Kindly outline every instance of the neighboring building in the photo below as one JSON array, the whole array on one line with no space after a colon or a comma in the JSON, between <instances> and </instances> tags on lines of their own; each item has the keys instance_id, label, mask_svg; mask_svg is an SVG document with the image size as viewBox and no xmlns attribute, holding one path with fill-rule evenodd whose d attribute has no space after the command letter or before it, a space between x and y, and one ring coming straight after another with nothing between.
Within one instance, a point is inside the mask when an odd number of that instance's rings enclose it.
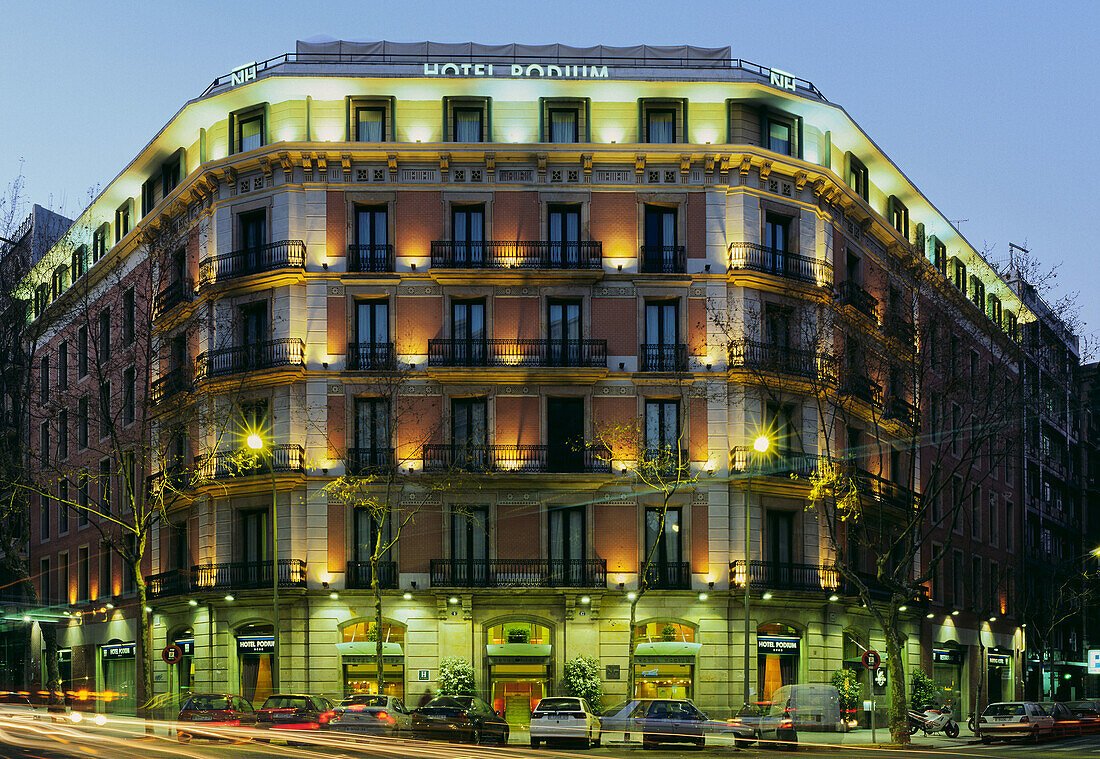
<instances>
[{"instance_id":1,"label":"neighboring building","mask_svg":"<svg viewBox=\"0 0 1100 759\"><path fill-rule=\"evenodd\" d=\"M924 423L934 432L971 413L958 382L1019 372L1017 333L1037 316L849 118L806 81L730 58L730 49L501 47L300 42L297 53L222 77L182 109L102 193L34 272L40 282L68 268L76 295L54 292L38 311L54 400L41 405L29 439L66 442L43 471L63 470L100 496L111 482L180 477L193 460L206 476L153 532L146 560L155 649L179 642L180 664L154 663L161 690L226 689L259 699L273 687L338 695L373 688L373 634L386 639L385 689L411 699L433 686L446 655L473 660L479 688L511 721L524 722L536 698L557 690L565 661L585 653L601 659L609 701L626 696L628 646L634 645L637 693L690 698L718 716L741 705L744 670L757 699L793 682L822 682L882 642L870 617L840 581L805 478L826 458L852 460L882 510L912 503L943 440L922 438L917 455L905 452ZM1006 579L1021 545L1020 467L991 454L973 477L983 482L958 541L965 557L903 615L907 667L931 667L948 698L974 703L974 677L987 667L989 694L1019 695L1023 646ZM49 519L32 519L32 567L81 613L64 634L69 682L125 693L133 679L134 595L79 524L66 535ZM368 515L334 500L324 487L346 472L385 475L399 468L397 502L420 511L383 565L385 629L375 632L367 563L376 529ZM654 530L661 495L644 490L595 444L606 423L640 423L644 448L681 447L697 480L673 494L663 535ZM154 455L145 467L126 463L144 442L124 420L119 437L88 435L105 382L105 418L129 420L127 405L148 403ZM944 390L934 403L923 395L917 336L928 324L951 328L936 338L965 369L927 368ZM271 489L277 490L281 662L273 670ZM775 441L768 468L747 486L748 447L762 429ZM807 397L818 380L838 388L843 424ZM650 551L657 557L630 631L628 596ZM253 431L272 447L272 473L239 454ZM150 352L127 336L144 303L152 317ZM751 658L745 663L741 593L749 559ZM84 380L87 357L101 357L104 381Z\"/></svg>"},{"instance_id":2,"label":"neighboring building","mask_svg":"<svg viewBox=\"0 0 1100 759\"><path fill-rule=\"evenodd\" d=\"M1083 523L1083 546L1088 555L1084 564L1093 581L1093 592L1100 592L1100 528L1100 363L1094 362L1081 367L1081 391L1082 411L1081 418L1082 452L1082 476L1084 496ZM1095 594L1083 610L1084 642L1083 646L1087 656L1089 651L1100 650L1100 604ZM1100 695L1100 673L1086 674L1085 692L1090 696Z\"/></svg>"}]
</instances>

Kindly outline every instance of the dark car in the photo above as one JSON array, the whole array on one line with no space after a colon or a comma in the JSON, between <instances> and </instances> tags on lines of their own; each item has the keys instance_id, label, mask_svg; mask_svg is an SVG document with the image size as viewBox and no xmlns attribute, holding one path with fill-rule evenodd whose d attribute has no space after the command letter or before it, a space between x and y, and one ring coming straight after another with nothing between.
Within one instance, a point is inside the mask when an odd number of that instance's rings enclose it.
<instances>
[{"instance_id":1,"label":"dark car","mask_svg":"<svg viewBox=\"0 0 1100 759\"><path fill-rule=\"evenodd\" d=\"M335 707L333 716L329 723L329 729L335 731L394 736L409 730L412 714L398 698L386 695L357 694L346 698Z\"/></svg>"},{"instance_id":2,"label":"dark car","mask_svg":"<svg viewBox=\"0 0 1100 759\"><path fill-rule=\"evenodd\" d=\"M252 728L256 722L256 713L249 701L240 696L220 693L191 694L184 702L177 718L177 739L182 743L187 743L194 737L235 740L232 734L234 728Z\"/></svg>"},{"instance_id":3,"label":"dark car","mask_svg":"<svg viewBox=\"0 0 1100 759\"><path fill-rule=\"evenodd\" d=\"M673 700L657 699L652 702L639 721L639 725L643 735L642 748L653 748L659 743L691 743L703 747L709 719L688 700Z\"/></svg>"},{"instance_id":4,"label":"dark car","mask_svg":"<svg viewBox=\"0 0 1100 759\"><path fill-rule=\"evenodd\" d=\"M1083 730L1088 731L1092 731L1100 726L1100 702L1094 700L1066 701L1065 706L1081 721Z\"/></svg>"},{"instance_id":5,"label":"dark car","mask_svg":"<svg viewBox=\"0 0 1100 759\"><path fill-rule=\"evenodd\" d=\"M489 741L507 744L509 729L508 723L483 700L474 696L452 695L436 697L413 712L411 723L412 732L418 737L470 742L476 744Z\"/></svg>"},{"instance_id":6,"label":"dark car","mask_svg":"<svg viewBox=\"0 0 1100 759\"><path fill-rule=\"evenodd\" d=\"M256 710L256 727L261 729L292 730L302 731L309 730L318 730L326 727L331 719L335 715L333 702L322 696L315 696L303 694L273 694L267 698L262 706Z\"/></svg>"},{"instance_id":7,"label":"dark car","mask_svg":"<svg viewBox=\"0 0 1100 759\"><path fill-rule=\"evenodd\" d=\"M1082 733L1082 720L1062 702L1038 702L1041 709L1054 720L1054 736L1074 735Z\"/></svg>"},{"instance_id":8,"label":"dark car","mask_svg":"<svg viewBox=\"0 0 1100 759\"><path fill-rule=\"evenodd\" d=\"M728 729L719 730L719 735L733 735L736 748L742 748L750 745L761 737L765 728L769 727L774 720L771 714L773 703L768 701L745 704L741 706L736 715L727 720ZM745 734L745 729L751 730L751 740Z\"/></svg>"}]
</instances>

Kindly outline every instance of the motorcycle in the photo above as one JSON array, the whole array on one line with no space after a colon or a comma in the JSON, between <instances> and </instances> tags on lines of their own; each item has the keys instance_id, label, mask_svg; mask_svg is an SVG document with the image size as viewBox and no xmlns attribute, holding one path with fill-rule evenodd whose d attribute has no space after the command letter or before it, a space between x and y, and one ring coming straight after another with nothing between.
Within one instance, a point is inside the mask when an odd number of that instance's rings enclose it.
<instances>
[{"instance_id":1,"label":"motorcycle","mask_svg":"<svg viewBox=\"0 0 1100 759\"><path fill-rule=\"evenodd\" d=\"M909 710L908 715L909 735L915 734L919 730L923 730L926 736L941 731L950 738L956 738L959 734L959 726L952 718L952 710L948 707L938 709L930 707L921 712Z\"/></svg>"}]
</instances>

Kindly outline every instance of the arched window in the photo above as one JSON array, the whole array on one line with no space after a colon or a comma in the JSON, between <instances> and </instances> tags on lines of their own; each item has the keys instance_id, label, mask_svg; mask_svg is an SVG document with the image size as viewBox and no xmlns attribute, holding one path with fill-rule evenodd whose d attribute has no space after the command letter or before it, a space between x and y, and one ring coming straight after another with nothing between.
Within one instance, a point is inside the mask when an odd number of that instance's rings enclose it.
<instances>
[{"instance_id":1,"label":"arched window","mask_svg":"<svg viewBox=\"0 0 1100 759\"><path fill-rule=\"evenodd\" d=\"M363 642L376 642L378 638L377 631L377 625L375 621L360 621L344 626L341 630L343 643ZM383 621L381 628L381 635L383 643L394 643L403 644L405 639L405 627L403 626Z\"/></svg>"},{"instance_id":2,"label":"arched window","mask_svg":"<svg viewBox=\"0 0 1100 759\"><path fill-rule=\"evenodd\" d=\"M673 621L653 621L636 626L634 630L634 643L649 642L694 642L695 630L691 626Z\"/></svg>"}]
</instances>

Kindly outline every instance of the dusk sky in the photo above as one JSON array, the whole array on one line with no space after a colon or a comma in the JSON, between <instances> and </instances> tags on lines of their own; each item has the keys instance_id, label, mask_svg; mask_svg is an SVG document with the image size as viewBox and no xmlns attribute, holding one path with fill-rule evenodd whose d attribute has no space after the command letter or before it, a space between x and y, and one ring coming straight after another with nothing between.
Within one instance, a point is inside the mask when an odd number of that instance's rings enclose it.
<instances>
[{"instance_id":1,"label":"dusk sky","mask_svg":"<svg viewBox=\"0 0 1100 759\"><path fill-rule=\"evenodd\" d=\"M1063 262L1052 298L1078 290L1085 334L1100 328L1100 267L1094 262L1098 246L1085 224L1100 209L1100 144L1092 134L1100 75L1100 1L974 2L927 0L916 3L850 2L612 2L559 0L549 3L491 2L239 2L6 2L0 62L0 186L6 186L23 168L27 199L74 216L88 203L89 189L107 184L188 99L198 96L212 79L239 64L294 50L295 40L324 34L338 39L505 43L730 45L734 56L790 72L813 82L829 100L842 106L949 219L960 220L960 231L993 261L1007 256L1008 242L1020 243L1050 265Z\"/></svg>"}]
</instances>

